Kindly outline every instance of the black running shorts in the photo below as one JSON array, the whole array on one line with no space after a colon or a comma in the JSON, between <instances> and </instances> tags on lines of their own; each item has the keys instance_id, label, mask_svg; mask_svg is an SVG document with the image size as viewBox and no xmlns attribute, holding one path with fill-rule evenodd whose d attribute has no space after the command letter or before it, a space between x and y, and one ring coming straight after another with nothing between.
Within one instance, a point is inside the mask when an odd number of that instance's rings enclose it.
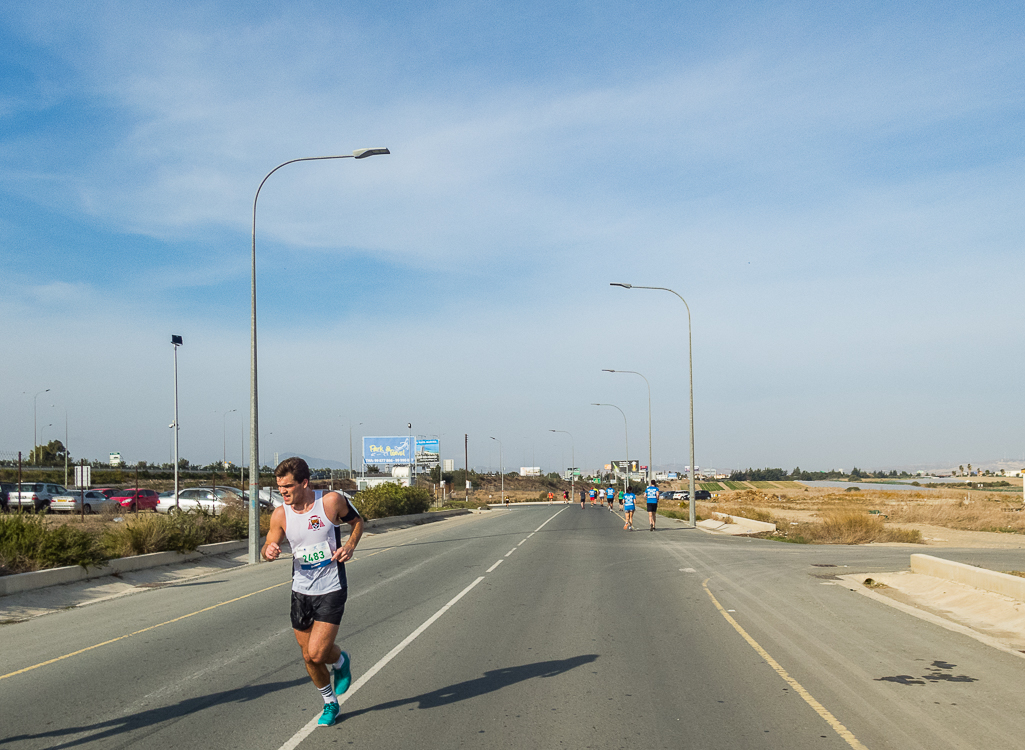
<instances>
[{"instance_id":1,"label":"black running shorts","mask_svg":"<svg viewBox=\"0 0 1025 750\"><path fill-rule=\"evenodd\" d=\"M653 503L648 502L650 503L645 504L647 505L647 511L651 513L656 512L657 512L657 502Z\"/></svg>"},{"instance_id":2,"label":"black running shorts","mask_svg":"<svg viewBox=\"0 0 1025 750\"><path fill-rule=\"evenodd\" d=\"M343 616L347 597L347 588L343 588L338 591L332 592L322 595L309 595L293 591L291 595L291 623L294 630L305 631L311 629L315 621L339 625Z\"/></svg>"}]
</instances>

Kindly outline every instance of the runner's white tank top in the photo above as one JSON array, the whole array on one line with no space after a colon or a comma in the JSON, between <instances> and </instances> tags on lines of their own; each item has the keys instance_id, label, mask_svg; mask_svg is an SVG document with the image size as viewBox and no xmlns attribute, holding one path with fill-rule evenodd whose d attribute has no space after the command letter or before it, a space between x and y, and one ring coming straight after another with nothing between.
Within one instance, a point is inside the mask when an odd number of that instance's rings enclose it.
<instances>
[{"instance_id":1,"label":"runner's white tank top","mask_svg":"<svg viewBox=\"0 0 1025 750\"><path fill-rule=\"evenodd\" d=\"M309 509L302 513L295 512L290 505L284 505L286 521L285 533L292 550L293 560L293 571L292 590L303 594L321 595L348 587L343 563L332 561L331 556L340 544L340 528L329 520L325 511L322 498L318 498Z\"/></svg>"}]
</instances>

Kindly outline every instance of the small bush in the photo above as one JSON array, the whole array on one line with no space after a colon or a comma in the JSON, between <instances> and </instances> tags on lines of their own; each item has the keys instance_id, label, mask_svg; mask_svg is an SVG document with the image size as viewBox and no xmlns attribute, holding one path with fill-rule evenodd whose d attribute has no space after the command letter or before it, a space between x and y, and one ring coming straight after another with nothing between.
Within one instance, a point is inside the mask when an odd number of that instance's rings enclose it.
<instances>
[{"instance_id":1,"label":"small bush","mask_svg":"<svg viewBox=\"0 0 1025 750\"><path fill-rule=\"evenodd\" d=\"M404 487L391 483L386 483L357 492L352 503L363 518L368 519L423 513L429 509L431 502L431 496L424 488Z\"/></svg>"},{"instance_id":2,"label":"small bush","mask_svg":"<svg viewBox=\"0 0 1025 750\"><path fill-rule=\"evenodd\" d=\"M34 570L80 564L97 566L109 559L95 537L84 531L67 526L48 529L42 516L18 513L0 517L0 574L20 573Z\"/></svg>"}]
</instances>

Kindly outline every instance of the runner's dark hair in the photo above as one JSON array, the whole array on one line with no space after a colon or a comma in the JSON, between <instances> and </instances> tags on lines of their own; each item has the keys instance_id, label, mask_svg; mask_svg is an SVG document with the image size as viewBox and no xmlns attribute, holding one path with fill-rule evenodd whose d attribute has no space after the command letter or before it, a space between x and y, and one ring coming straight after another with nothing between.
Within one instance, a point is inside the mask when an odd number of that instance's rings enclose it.
<instances>
[{"instance_id":1,"label":"runner's dark hair","mask_svg":"<svg viewBox=\"0 0 1025 750\"><path fill-rule=\"evenodd\" d=\"M298 457L289 457L279 463L274 472L276 478L282 478L289 474L291 474L296 482L300 484L305 481L310 479L310 471L306 461Z\"/></svg>"}]
</instances>

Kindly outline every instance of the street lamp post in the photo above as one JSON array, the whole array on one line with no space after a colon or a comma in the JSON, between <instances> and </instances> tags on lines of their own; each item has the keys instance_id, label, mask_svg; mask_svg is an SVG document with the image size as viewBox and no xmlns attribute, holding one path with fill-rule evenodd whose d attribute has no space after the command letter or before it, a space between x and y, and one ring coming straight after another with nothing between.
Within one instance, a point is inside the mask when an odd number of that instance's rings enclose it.
<instances>
[{"instance_id":1,"label":"street lamp post","mask_svg":"<svg viewBox=\"0 0 1025 750\"><path fill-rule=\"evenodd\" d=\"M689 385L690 401L689 407L690 415L690 452L689 493L690 497L689 508L689 520L692 527L696 526L695 511L695 468L694 410L693 387L693 366L692 345L691 314L689 306L684 298L672 289L661 287L637 286L625 283L613 283L609 286L617 286L627 289L644 289L666 291L678 297L685 306L687 312L688 330Z\"/></svg>"},{"instance_id":2,"label":"street lamp post","mask_svg":"<svg viewBox=\"0 0 1025 750\"><path fill-rule=\"evenodd\" d=\"M576 469L575 454L575 441L571 433L567 431L550 429L549 432L556 433L561 433L569 435L571 440L571 460L573 464L571 468L571 498L570 496L571 503L575 498L575 475L574 470Z\"/></svg>"},{"instance_id":3,"label":"street lamp post","mask_svg":"<svg viewBox=\"0 0 1025 750\"><path fill-rule=\"evenodd\" d=\"M500 463L501 485L501 502L504 507L504 462L502 441L492 436L491 439L499 443L500 449Z\"/></svg>"},{"instance_id":4,"label":"street lamp post","mask_svg":"<svg viewBox=\"0 0 1025 750\"><path fill-rule=\"evenodd\" d=\"M349 434L349 477L351 480L353 476L352 453L352 425L350 419ZM364 423L358 423L358 426L360 426Z\"/></svg>"},{"instance_id":5,"label":"street lamp post","mask_svg":"<svg viewBox=\"0 0 1025 750\"><path fill-rule=\"evenodd\" d=\"M34 441L33 452L35 459L35 464L38 465L38 441L37 418L37 401L38 395L41 395L50 391L49 388L35 394L33 399L34 403L33 409L34 415L33 414L34 428Z\"/></svg>"},{"instance_id":6,"label":"street lamp post","mask_svg":"<svg viewBox=\"0 0 1025 750\"><path fill-rule=\"evenodd\" d=\"M258 461L259 441L258 434L257 359L256 272L256 223L258 198L263 186L271 175L286 165L298 162L349 158L360 159L371 156L391 153L387 148L367 148L356 150L350 154L292 159L282 163L267 173L259 185L254 197L253 208L251 266L251 358L250 389L250 456L249 551L248 560L249 564L259 563L259 503L258 499L260 466Z\"/></svg>"},{"instance_id":7,"label":"street lamp post","mask_svg":"<svg viewBox=\"0 0 1025 750\"><path fill-rule=\"evenodd\" d=\"M183 344L182 336L178 335L171 335L171 341L174 352L174 415L173 424L174 446L174 486L175 508L179 510L179 435L178 398L177 359L177 348Z\"/></svg>"},{"instance_id":8,"label":"street lamp post","mask_svg":"<svg viewBox=\"0 0 1025 750\"><path fill-rule=\"evenodd\" d=\"M222 467L227 474L226 449L226 417L231 413L235 413L238 409L233 409L223 413L222 418Z\"/></svg>"},{"instance_id":9,"label":"street lamp post","mask_svg":"<svg viewBox=\"0 0 1025 750\"><path fill-rule=\"evenodd\" d=\"M626 457L626 470L624 473L624 495L628 490L629 473L630 469L629 462L628 433L627 420L622 409L616 405L603 403L591 403L595 406L609 406L618 410L619 410L624 420L625 442L627 456Z\"/></svg>"},{"instance_id":10,"label":"street lamp post","mask_svg":"<svg viewBox=\"0 0 1025 750\"><path fill-rule=\"evenodd\" d=\"M652 448L652 430L651 407L651 397L650 384L644 375L635 371L623 371L611 369L603 369L603 372L633 374L640 376L646 383L648 395L648 413L649 435L649 458L647 478L650 485L653 473Z\"/></svg>"},{"instance_id":11,"label":"street lamp post","mask_svg":"<svg viewBox=\"0 0 1025 750\"><path fill-rule=\"evenodd\" d=\"M53 423L42 426L39 431L40 437L40 443L42 443L42 440L45 429L53 426ZM36 463L39 464L38 458L38 454L42 446L38 446L36 450L37 454L37 459Z\"/></svg>"}]
</instances>

